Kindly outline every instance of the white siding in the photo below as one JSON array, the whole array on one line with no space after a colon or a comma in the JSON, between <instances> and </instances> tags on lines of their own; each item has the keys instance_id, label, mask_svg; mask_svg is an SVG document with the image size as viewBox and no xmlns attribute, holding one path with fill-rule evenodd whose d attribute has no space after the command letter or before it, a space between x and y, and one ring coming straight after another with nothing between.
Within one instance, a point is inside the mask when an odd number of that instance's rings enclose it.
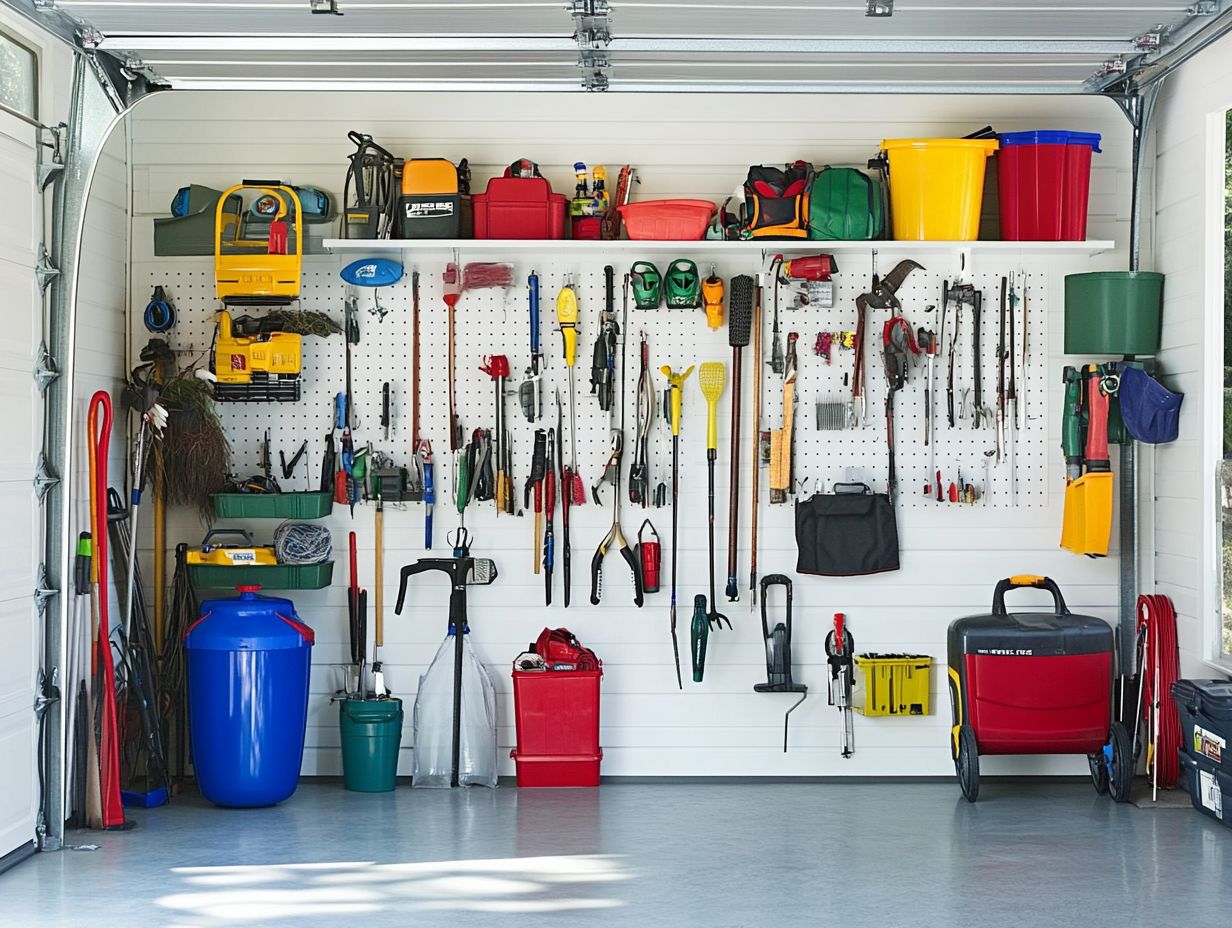
<instances>
[{"instance_id":1,"label":"white siding","mask_svg":"<svg viewBox=\"0 0 1232 928\"><path fill-rule=\"evenodd\" d=\"M1111 102L1095 99L935 97L604 96L496 94L178 93L148 101L132 117L134 192L132 311L144 307L150 275L168 267L152 255L152 217L165 214L175 189L191 181L221 188L243 177L276 177L341 193L349 128L370 132L382 143L407 156L470 157L477 187L518 156L538 160L559 193L572 190L572 162L638 165L642 181L634 197L697 196L721 201L741 182L749 164L809 158L816 164L863 162L885 137L961 135L990 122L1000 131L1037 128L1085 129L1104 133L1104 153L1094 160L1089 237L1116 239L1118 250L1092 258L1058 258L1046 267L1051 276L1046 302L1051 372L1060 366L1060 287L1064 271L1124 267L1129 205L1129 128ZM1113 619L1117 597L1117 557L1092 562L1057 550L1060 517L1059 394L1054 385L1048 397L1048 473L1057 475L1044 506L1011 513L900 511L906 569L898 574L844 581L797 578L795 663L812 696L792 717L793 751L780 753L784 701L750 692L765 674L759 629L745 602L729 607L736 630L713 634L706 684L677 693L670 669L666 592L650 598L643 612L624 607L624 583L615 581L601 608L590 608L582 591L590 554L607 526L611 511L588 505L575 513L575 605L543 612L540 582L529 572L528 525L469 515L481 538L475 553L497 557L503 576L493 588L472 593L475 642L501 693L501 754L513 741L508 663L545 624L568 625L604 657L604 772L613 775L939 775L952 771L946 741L949 713L942 665L934 673L936 715L927 719L857 720L857 756L848 763L838 758L838 714L826 706L823 640L833 611L847 611L859 650L930 652L944 664L945 630L952 617L986 610L995 580L1024 570L1050 573L1066 588L1072 606ZM293 596L318 633L306 773L338 772L336 711L326 699L339 680L328 667L345 653L345 562L340 560L332 590ZM395 690L408 699L406 748L410 740L410 698L444 631L444 619L397 625L391 615L398 566L421 556L421 510L387 514L387 643L382 655ZM763 502L761 573L792 568L795 554L786 507L769 516ZM681 640L687 666L689 597L704 584L704 533L684 553L691 572L682 587ZM1082 772L1085 762L990 759L989 770ZM370 545L371 508L334 518L335 550L343 554L352 523ZM167 543L198 542L202 529L193 513L172 513ZM686 491L701 497L692 526L703 527L705 477L695 458ZM451 505L437 505L437 546L454 523ZM313 270L339 267L338 258L321 258ZM654 516L661 533L671 517L663 510ZM588 481L597 475L597 461L582 466ZM625 506L625 529L641 521ZM144 343L145 333L135 321L133 344ZM880 378L880 362L870 354L871 376ZM554 291L544 293L544 311L550 316ZM529 260L518 260L515 277L527 274ZM522 299L508 319L520 325ZM980 270L1005 271L987 259Z\"/></svg>"},{"instance_id":2,"label":"white siding","mask_svg":"<svg viewBox=\"0 0 1232 928\"><path fill-rule=\"evenodd\" d=\"M1156 147L1154 269L1166 274L1161 366L1171 386L1184 393L1179 441L1156 450L1155 505L1155 586L1175 601L1183 674L1210 675L1202 660L1212 654L1219 614L1216 531L1215 469L1222 453L1223 289L1222 285L1224 193L1222 148L1211 149L1211 139L1222 145L1225 111L1232 106L1232 38L1226 38L1193 58L1165 81L1157 104L1155 129Z\"/></svg>"}]
</instances>

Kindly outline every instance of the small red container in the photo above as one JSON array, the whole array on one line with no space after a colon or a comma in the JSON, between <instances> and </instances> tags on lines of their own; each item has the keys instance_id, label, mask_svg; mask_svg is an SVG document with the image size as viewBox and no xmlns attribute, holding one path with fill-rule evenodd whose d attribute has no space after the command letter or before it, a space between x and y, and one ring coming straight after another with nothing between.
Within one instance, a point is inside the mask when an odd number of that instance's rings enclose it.
<instances>
[{"instance_id":1,"label":"small red container","mask_svg":"<svg viewBox=\"0 0 1232 928\"><path fill-rule=\"evenodd\" d=\"M697 241L702 238L717 208L715 204L709 201L686 199L652 200L626 204L618 207L629 239L641 240Z\"/></svg>"},{"instance_id":2,"label":"small red container","mask_svg":"<svg viewBox=\"0 0 1232 928\"><path fill-rule=\"evenodd\" d=\"M571 239L576 240L600 240L602 236L602 228L603 218L599 216L585 216L581 217L573 217L571 221Z\"/></svg>"},{"instance_id":3,"label":"small red container","mask_svg":"<svg viewBox=\"0 0 1232 928\"><path fill-rule=\"evenodd\" d=\"M563 195L553 193L547 180L540 177L516 178L511 176L490 179L485 193L472 196L474 231L475 239L538 240L564 239L569 200Z\"/></svg>"},{"instance_id":4,"label":"small red container","mask_svg":"<svg viewBox=\"0 0 1232 928\"><path fill-rule=\"evenodd\" d=\"M1002 240L1019 241L1077 241L1086 239L1091 159L1093 152L1099 152L1100 134L1060 131L1033 131L1002 134L999 138L1001 145L997 155L1001 229Z\"/></svg>"},{"instance_id":5,"label":"small red container","mask_svg":"<svg viewBox=\"0 0 1232 928\"><path fill-rule=\"evenodd\" d=\"M599 698L602 669L595 671L513 671L517 747L511 754L517 766L518 786L586 787L598 785L602 752L599 745Z\"/></svg>"}]
</instances>

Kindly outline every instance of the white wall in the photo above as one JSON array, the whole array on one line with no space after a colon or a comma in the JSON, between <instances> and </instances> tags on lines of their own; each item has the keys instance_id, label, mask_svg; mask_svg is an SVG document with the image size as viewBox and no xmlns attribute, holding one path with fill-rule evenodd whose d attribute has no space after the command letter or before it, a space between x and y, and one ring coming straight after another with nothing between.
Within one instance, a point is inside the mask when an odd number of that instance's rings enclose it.
<instances>
[{"instance_id":1,"label":"white wall","mask_svg":"<svg viewBox=\"0 0 1232 928\"><path fill-rule=\"evenodd\" d=\"M1170 386L1184 393L1179 440L1156 451L1155 568L1157 590L1170 596L1176 605L1183 674L1194 676L1210 675L1202 659L1214 654L1219 617L1219 550L1216 544L1215 468L1222 454L1223 280L1224 165L1222 144L1225 114L1232 102L1232 38L1225 38L1192 59L1165 80L1156 108L1156 216L1153 268L1166 274L1162 347L1159 360Z\"/></svg>"},{"instance_id":2,"label":"white wall","mask_svg":"<svg viewBox=\"0 0 1232 928\"><path fill-rule=\"evenodd\" d=\"M619 96L448 94L183 94L158 96L135 111L132 124L135 219L130 307L136 315L159 275L183 274L178 295L209 299L207 258L167 264L152 255L152 217L165 214L175 189L192 181L221 188L243 177L276 177L341 193L348 129L367 131L399 154L472 159L477 188L518 156L538 160L560 193L572 189L571 162L637 165L642 182L634 198L676 195L722 199L740 183L749 165L809 157L815 164L863 162L884 137L959 135L990 122L999 130L1065 128L1101 131L1105 140L1092 177L1090 238L1116 239L1119 248L1096 257L1010 258L1002 265L987 261L975 269L993 275L1021 266L1048 278L1033 310L1044 314L1048 345L1048 407L1036 429L1047 487L1034 507L962 511L900 506L904 569L897 574L842 580L796 579L796 665L813 695L792 718L792 751L781 754L783 700L750 692L765 675L760 630L745 601L727 607L737 629L713 634L706 683L677 692L672 672L665 593L652 597L641 613L625 605L623 582L614 583L600 609L585 603L586 565L611 513L591 505L575 511L575 606L542 610L541 581L530 575L529 526L477 512L467 518L480 540L474 553L496 557L503 573L496 586L472 592L475 642L501 693L501 753L513 740L508 663L545 624L567 625L604 658L604 772L611 775L944 774L952 771L946 740L949 716L943 666L934 669L935 716L925 719L857 720L857 758L844 763L838 756L839 716L826 706L823 642L833 611L846 611L860 651L922 651L944 661L945 628L958 615L986 611L995 580L1018 571L1049 573L1066 589L1071 607L1115 618L1117 557L1094 561L1058 551L1063 466L1058 451L1061 284L1065 271L1123 267L1128 223L1129 127L1111 102L1079 98ZM340 560L332 590L294 597L318 635L306 772L338 772L336 714L325 700L340 678L329 668L345 654L345 566ZM406 749L410 741L410 698L445 631L442 589L418 597L410 619L389 622L384 658L394 691L408 699ZM705 583L705 466L695 443L682 502L690 535L682 550L681 641L687 676L688 604ZM387 614L396 592L396 567L421 556L421 511L415 507L387 516ZM789 511L762 506L761 572L790 571L795 559ZM1084 762L989 759L988 770L1083 772ZM341 509L330 521L339 553L352 525L370 549L371 510L358 511L353 524ZM197 542L203 530L192 513L176 513L167 540ZM921 249L922 263L952 276L957 258ZM303 306L341 313L334 292L315 291ZM843 285L855 288L868 277L866 256L844 270ZM331 276L346 258L310 258L305 270ZM449 504L437 506L437 546L454 523ZM448 472L445 432L432 431L440 475ZM509 323L523 333L524 299L510 300ZM688 344L671 344L672 363L698 361ZM603 455L581 461L588 482L596 477ZM920 293L906 307L911 319L934 297ZM254 406L247 442L269 411ZM879 359L870 351L870 380L882 382ZM641 516L625 506L624 528L634 530ZM556 289L544 288L544 312L550 317ZM515 283L530 270L530 259L517 259ZM667 510L653 514L661 533L671 524ZM725 518L719 515L719 561L723 561ZM425 280L439 275L439 262L422 266ZM629 328L673 325L661 318ZM525 363L525 352L510 359L518 372ZM831 461L803 462L823 472ZM694 436L705 423L689 419ZM584 358L594 337L583 335ZM390 297L406 300L405 285ZM903 472L904 488L917 481Z\"/></svg>"}]
</instances>

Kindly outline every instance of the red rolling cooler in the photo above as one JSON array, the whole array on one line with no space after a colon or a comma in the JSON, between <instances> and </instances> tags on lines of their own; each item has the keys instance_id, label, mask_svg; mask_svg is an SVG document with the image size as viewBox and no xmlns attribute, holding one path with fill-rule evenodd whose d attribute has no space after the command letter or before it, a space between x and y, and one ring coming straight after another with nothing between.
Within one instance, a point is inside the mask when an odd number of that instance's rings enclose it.
<instances>
[{"instance_id":1,"label":"red rolling cooler","mask_svg":"<svg viewBox=\"0 0 1232 928\"><path fill-rule=\"evenodd\" d=\"M530 650L515 661L512 675L514 692L517 747L510 755L516 763L518 787L594 787L599 785L602 751L599 745L599 703L602 664L591 650L582 646L568 629L545 629Z\"/></svg>"},{"instance_id":2,"label":"red rolling cooler","mask_svg":"<svg viewBox=\"0 0 1232 928\"><path fill-rule=\"evenodd\" d=\"M995 588L991 613L956 619L948 629L948 655L952 718L951 748L964 797L974 803L979 793L979 754L1087 754L1096 791L1110 792L1116 801L1127 801L1132 774L1131 741L1123 725L1111 721L1115 642L1112 628L1101 618L1070 613L1058 587L1050 578L1027 575L1001 580ZM1007 611L1004 596L1009 590L1023 587L1044 589L1053 594L1053 611Z\"/></svg>"},{"instance_id":3,"label":"red rolling cooler","mask_svg":"<svg viewBox=\"0 0 1232 928\"><path fill-rule=\"evenodd\" d=\"M473 195L474 235L475 239L514 239L519 240L564 239L568 202L564 195L553 193L549 181L541 176L537 165L524 159L506 168L502 177L491 178L484 193Z\"/></svg>"}]
</instances>

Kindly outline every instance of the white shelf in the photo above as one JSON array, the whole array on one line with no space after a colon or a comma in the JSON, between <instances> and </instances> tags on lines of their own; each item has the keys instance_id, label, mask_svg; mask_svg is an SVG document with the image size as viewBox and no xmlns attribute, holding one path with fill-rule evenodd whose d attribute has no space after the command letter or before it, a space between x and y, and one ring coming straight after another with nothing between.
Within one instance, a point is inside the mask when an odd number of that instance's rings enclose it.
<instances>
[{"instance_id":1,"label":"white shelf","mask_svg":"<svg viewBox=\"0 0 1232 928\"><path fill-rule=\"evenodd\" d=\"M635 255L660 252L679 254L714 256L721 254L760 254L867 253L873 250L887 254L907 252L916 253L963 252L973 254L1007 254L1044 253L1093 255L1113 250L1116 244L1110 240L1051 242L1019 241L660 241L488 240L466 239L434 240L378 240L329 238L322 242L327 251L339 253L374 252L428 253L463 252L507 253L594 254L626 253Z\"/></svg>"}]
</instances>

